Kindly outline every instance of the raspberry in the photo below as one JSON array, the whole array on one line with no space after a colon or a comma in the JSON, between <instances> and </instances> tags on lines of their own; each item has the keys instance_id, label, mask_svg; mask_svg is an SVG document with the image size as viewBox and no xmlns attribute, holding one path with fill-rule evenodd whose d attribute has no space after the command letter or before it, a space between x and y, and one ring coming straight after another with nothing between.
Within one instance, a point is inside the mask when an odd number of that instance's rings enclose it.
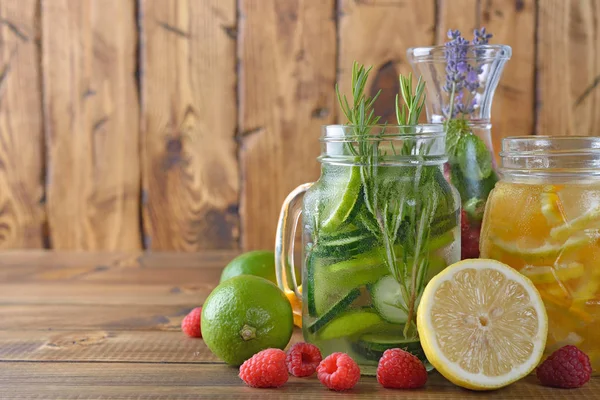
<instances>
[{"instance_id":1,"label":"raspberry","mask_svg":"<svg viewBox=\"0 0 600 400\"><path fill-rule=\"evenodd\" d=\"M472 226L469 222L468 217L464 209L461 212L461 259L478 258L479 256L479 248L480 226Z\"/></svg>"},{"instance_id":2,"label":"raspberry","mask_svg":"<svg viewBox=\"0 0 600 400\"><path fill-rule=\"evenodd\" d=\"M417 357L410 353L400 349L395 348L386 350L380 359L377 371L377 380L383 387L388 388L410 389L419 388L425 385L427 378L427 373L424 365Z\"/></svg>"},{"instance_id":3,"label":"raspberry","mask_svg":"<svg viewBox=\"0 0 600 400\"><path fill-rule=\"evenodd\" d=\"M259 388L279 387L286 383L288 379L288 372L286 364L286 353L280 349L270 348L261 351L257 353L249 359L244 362L240 367L239 376L248 386Z\"/></svg>"},{"instance_id":4,"label":"raspberry","mask_svg":"<svg viewBox=\"0 0 600 400\"><path fill-rule=\"evenodd\" d=\"M576 347L572 345L567 345L553 352L536 370L536 374L541 383L546 386L562 388L576 388L582 386L590 380L592 370L590 361L588 356Z\"/></svg>"},{"instance_id":5,"label":"raspberry","mask_svg":"<svg viewBox=\"0 0 600 400\"><path fill-rule=\"evenodd\" d=\"M333 353L321 361L321 362L317 368L317 375L319 380L327 387L332 390L339 391L347 390L353 388L360 378L360 369L354 360L349 356L346 353Z\"/></svg>"},{"instance_id":6,"label":"raspberry","mask_svg":"<svg viewBox=\"0 0 600 400\"><path fill-rule=\"evenodd\" d=\"M198 307L193 309L182 321L181 328L184 333L190 337L198 338L202 337L201 332L201 314L202 308Z\"/></svg>"},{"instance_id":7,"label":"raspberry","mask_svg":"<svg viewBox=\"0 0 600 400\"><path fill-rule=\"evenodd\" d=\"M322 360L322 356L319 348L311 344L305 343L297 343L288 350L286 361L289 373L296 377L305 377L313 374Z\"/></svg>"}]
</instances>

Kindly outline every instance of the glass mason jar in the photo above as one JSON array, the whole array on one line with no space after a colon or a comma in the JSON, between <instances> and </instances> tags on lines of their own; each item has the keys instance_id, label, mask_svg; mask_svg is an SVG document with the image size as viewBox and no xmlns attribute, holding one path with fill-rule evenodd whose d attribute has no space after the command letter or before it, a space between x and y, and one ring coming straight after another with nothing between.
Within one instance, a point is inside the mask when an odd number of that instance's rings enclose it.
<instances>
[{"instance_id":1,"label":"glass mason jar","mask_svg":"<svg viewBox=\"0 0 600 400\"><path fill-rule=\"evenodd\" d=\"M462 251L461 258L477 258L479 254L479 238L483 213L488 196L498 179L491 134L491 117L492 101L504 67L511 54L511 47L503 45L470 45L420 47L408 49L407 56L414 70L426 83L427 98L426 106L429 123L447 123L447 144L448 162L445 166L445 176L459 191L463 208Z\"/></svg>"},{"instance_id":2,"label":"glass mason jar","mask_svg":"<svg viewBox=\"0 0 600 400\"><path fill-rule=\"evenodd\" d=\"M576 345L589 355L595 374L600 370L600 142L600 137L553 137L532 136L528 137L512 137L504 139L501 155L501 179L489 197L481 237L481 257L496 259L511 266L530 278L538 289L545 303L549 319L549 330L546 350L547 354L567 344Z\"/></svg>"},{"instance_id":3,"label":"glass mason jar","mask_svg":"<svg viewBox=\"0 0 600 400\"><path fill-rule=\"evenodd\" d=\"M303 333L306 341L317 345L325 356L335 352L346 352L356 360L365 374L372 373L385 349L399 347L408 349L425 361L415 325L417 307L424 287L435 274L460 259L459 200L458 193L443 177L443 164L447 161L443 125L357 127L342 125L325 126L321 135L322 152L318 160L323 164L318 182L301 185L290 194L283 204L276 237L276 263L278 284L290 298L293 292L301 300ZM296 281L293 261L295 229L302 213L302 284Z\"/></svg>"}]
</instances>

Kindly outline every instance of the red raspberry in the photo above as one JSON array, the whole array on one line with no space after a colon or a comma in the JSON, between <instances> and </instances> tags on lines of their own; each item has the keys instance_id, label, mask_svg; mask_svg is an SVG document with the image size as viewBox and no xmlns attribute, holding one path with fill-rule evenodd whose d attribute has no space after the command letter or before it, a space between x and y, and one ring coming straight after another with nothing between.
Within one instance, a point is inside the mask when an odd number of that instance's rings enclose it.
<instances>
[{"instance_id":1,"label":"red raspberry","mask_svg":"<svg viewBox=\"0 0 600 400\"><path fill-rule=\"evenodd\" d=\"M480 254L479 250L480 226L472 225L469 222L466 212L463 209L461 212L461 259L478 258Z\"/></svg>"},{"instance_id":2,"label":"red raspberry","mask_svg":"<svg viewBox=\"0 0 600 400\"><path fill-rule=\"evenodd\" d=\"M385 388L411 389L423 387L427 380L427 372L424 365L417 357L410 353L397 348L386 350L380 359L377 371L377 380Z\"/></svg>"},{"instance_id":3,"label":"red raspberry","mask_svg":"<svg viewBox=\"0 0 600 400\"><path fill-rule=\"evenodd\" d=\"M341 353L333 353L321 361L321 362L317 368L317 375L319 380L327 387L332 390L339 391L347 390L353 388L360 378L360 371L359 367L351 357L344 353Z\"/></svg>"},{"instance_id":4,"label":"red raspberry","mask_svg":"<svg viewBox=\"0 0 600 400\"><path fill-rule=\"evenodd\" d=\"M322 360L322 356L319 348L311 344L305 343L297 343L288 350L286 361L289 373L296 377L304 377L312 375Z\"/></svg>"},{"instance_id":5,"label":"red raspberry","mask_svg":"<svg viewBox=\"0 0 600 400\"><path fill-rule=\"evenodd\" d=\"M201 314L202 308L198 307L193 309L182 321L181 328L184 333L190 337L198 338L202 337L201 332Z\"/></svg>"},{"instance_id":6,"label":"red raspberry","mask_svg":"<svg viewBox=\"0 0 600 400\"><path fill-rule=\"evenodd\" d=\"M249 386L257 388L279 387L286 383L288 379L288 372L286 364L286 353L280 349L270 348L261 351L257 353L241 365L239 373L239 377Z\"/></svg>"},{"instance_id":7,"label":"red raspberry","mask_svg":"<svg viewBox=\"0 0 600 400\"><path fill-rule=\"evenodd\" d=\"M557 350L544 361L536 370L536 374L541 383L546 386L562 388L576 388L582 386L590 380L592 370L590 361L588 356L576 347L572 345L567 345Z\"/></svg>"}]
</instances>

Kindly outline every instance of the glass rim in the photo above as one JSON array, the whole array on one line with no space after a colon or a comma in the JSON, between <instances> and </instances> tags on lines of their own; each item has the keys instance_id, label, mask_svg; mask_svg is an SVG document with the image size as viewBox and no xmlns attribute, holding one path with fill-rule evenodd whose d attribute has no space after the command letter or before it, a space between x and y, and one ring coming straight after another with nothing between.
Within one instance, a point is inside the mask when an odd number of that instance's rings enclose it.
<instances>
[{"instance_id":1,"label":"glass rim","mask_svg":"<svg viewBox=\"0 0 600 400\"><path fill-rule=\"evenodd\" d=\"M431 139L444 138L446 135L446 129L442 123L424 123L415 125L405 125L383 124L360 126L360 128L367 129L371 131L382 130L381 134L357 135L350 132L358 127L358 125L344 124L339 124L321 125L321 131L320 142L344 142L360 140L364 141L393 140L398 140L413 139L417 138L422 139Z\"/></svg>"},{"instance_id":2,"label":"glass rim","mask_svg":"<svg viewBox=\"0 0 600 400\"><path fill-rule=\"evenodd\" d=\"M499 154L502 157L510 157L514 156L525 157L536 157L542 155L554 155L552 156L583 154L600 154L600 137L592 136L561 136L539 135L524 135L520 136L515 136L505 137L502 141L502 149ZM527 150L519 147L524 145L528 145ZM560 149L552 148L556 145L560 145Z\"/></svg>"},{"instance_id":3,"label":"glass rim","mask_svg":"<svg viewBox=\"0 0 600 400\"><path fill-rule=\"evenodd\" d=\"M600 137L590 136L543 136L532 135L528 136L517 136L507 137L502 140L502 150L499 154L501 158L500 174L514 176L580 178L584 177L597 179L600 175Z\"/></svg>"},{"instance_id":4,"label":"glass rim","mask_svg":"<svg viewBox=\"0 0 600 400\"><path fill-rule=\"evenodd\" d=\"M481 61L498 59L503 60L507 60L511 58L512 54L512 50L511 46L502 44L493 44L479 45L469 44L467 45L461 45L461 48L467 49L468 53L464 59L469 60L477 60ZM406 53L411 61L419 62L436 61L440 60L447 61L444 52L447 47L444 45L436 45L434 46L421 46L408 48ZM494 52L492 55L482 54L484 55L476 55L471 53L475 50L480 50Z\"/></svg>"}]
</instances>

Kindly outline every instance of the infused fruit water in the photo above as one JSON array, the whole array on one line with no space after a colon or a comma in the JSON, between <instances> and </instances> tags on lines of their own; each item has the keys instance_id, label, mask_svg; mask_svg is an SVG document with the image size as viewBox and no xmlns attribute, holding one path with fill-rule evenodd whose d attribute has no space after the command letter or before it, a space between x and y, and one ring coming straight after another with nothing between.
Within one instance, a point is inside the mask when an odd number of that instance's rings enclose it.
<instances>
[{"instance_id":1,"label":"infused fruit water","mask_svg":"<svg viewBox=\"0 0 600 400\"><path fill-rule=\"evenodd\" d=\"M444 179L441 166L414 167L406 166L377 167L374 189L386 201L385 208L402 208L395 221L387 221L397 224L392 244L383 242L389 236L379 233L382 227L367 206L358 166L325 165L321 178L304 196L304 272L302 289L303 301L303 330L306 341L317 345L325 356L333 352L345 352L358 362L365 373L369 373L365 366L376 366L383 352L390 348L403 348L426 360L420 345L415 323L416 311L424 286L436 274L460 257L458 216L459 205L456 193ZM422 200L425 194L436 201L428 205ZM432 212L424 211L428 206ZM415 252L416 247L423 250Z\"/></svg>"},{"instance_id":2,"label":"infused fruit water","mask_svg":"<svg viewBox=\"0 0 600 400\"><path fill-rule=\"evenodd\" d=\"M502 181L497 184L488 200L481 238L481 256L501 261L513 267L531 279L541 294L548 312L549 328L546 351L547 355L567 344L575 345L589 355L595 372L600 371L600 182L596 180L580 180L554 184L547 179L524 183Z\"/></svg>"}]
</instances>

